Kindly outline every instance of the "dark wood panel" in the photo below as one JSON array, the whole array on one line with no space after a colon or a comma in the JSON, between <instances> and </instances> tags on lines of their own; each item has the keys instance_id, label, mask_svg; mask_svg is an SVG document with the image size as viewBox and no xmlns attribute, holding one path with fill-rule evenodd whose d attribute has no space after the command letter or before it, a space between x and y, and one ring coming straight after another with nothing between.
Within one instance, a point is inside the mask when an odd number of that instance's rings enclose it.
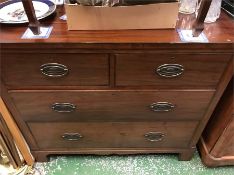
<instances>
[{"instance_id":1,"label":"dark wood panel","mask_svg":"<svg viewBox=\"0 0 234 175\"><path fill-rule=\"evenodd\" d=\"M192 54L116 54L116 86L151 86L173 88L215 88L221 77L228 63L231 58L231 55L219 54L201 54L196 53ZM182 66L184 70L182 74L176 77L169 78L161 76L157 73L157 68L166 64L178 64Z\"/></svg>"},{"instance_id":2,"label":"dark wood panel","mask_svg":"<svg viewBox=\"0 0 234 175\"><path fill-rule=\"evenodd\" d=\"M198 122L185 122L152 122L148 123L146 122L140 123L136 122L126 123L127 122L115 123L106 122L100 123L61 123L57 122L53 123L28 123L28 127L29 126L38 144L41 149L66 148L122 148L136 148L143 147L141 148L164 147L173 147L186 148L189 142L193 132ZM144 135L150 132L157 132L165 134L157 141L149 141ZM65 140L62 136L66 133L79 133L83 137L77 140Z\"/></svg>"},{"instance_id":3,"label":"dark wood panel","mask_svg":"<svg viewBox=\"0 0 234 175\"><path fill-rule=\"evenodd\" d=\"M224 93L216 107L213 113L209 122L206 127L206 128L203 133L203 138L206 143L206 146L210 152L218 140L219 138L227 127L227 126L232 120L234 101L233 102L234 97L233 92L233 80L231 80L228 85Z\"/></svg>"},{"instance_id":4,"label":"dark wood panel","mask_svg":"<svg viewBox=\"0 0 234 175\"><path fill-rule=\"evenodd\" d=\"M199 149L201 155L201 159L203 163L204 164L209 167L225 166L230 165L234 165L234 156L226 156L219 158L217 158L211 155L207 148L205 143L202 137L201 137L198 143Z\"/></svg>"},{"instance_id":5,"label":"dark wood panel","mask_svg":"<svg viewBox=\"0 0 234 175\"><path fill-rule=\"evenodd\" d=\"M215 108L223 94L231 79L234 74L233 65L233 56L232 54L232 58L229 62L228 65L223 74L222 77L219 82L217 88L216 86L216 91L212 99L212 100L209 105L208 109L205 113L203 117L200 121L195 133L194 134L193 138L191 141L190 146L193 147L195 146L201 136L203 131L209 120L212 114L215 109Z\"/></svg>"},{"instance_id":6,"label":"dark wood panel","mask_svg":"<svg viewBox=\"0 0 234 175\"><path fill-rule=\"evenodd\" d=\"M105 86L109 85L109 66L108 55L102 54L71 54L67 53L59 54L45 54L35 53L33 54L8 54L2 56L2 77L6 84L10 88L16 88L22 86L26 87L47 86L60 86L61 89L64 86L90 86L94 85L99 86ZM42 74L40 67L47 63L58 63L66 66L69 71L67 75L60 77L49 77Z\"/></svg>"},{"instance_id":7,"label":"dark wood panel","mask_svg":"<svg viewBox=\"0 0 234 175\"><path fill-rule=\"evenodd\" d=\"M26 121L138 121L173 120L198 120L202 118L215 91L141 91L137 90L127 91L110 91L95 90L93 91L26 91L20 93L20 91L9 93L21 114L21 117ZM51 108L54 103L70 103L76 105L76 110L72 112L59 113L52 110ZM150 107L150 105L158 102L167 102L173 104L175 107L170 111L153 111Z\"/></svg>"},{"instance_id":8,"label":"dark wood panel","mask_svg":"<svg viewBox=\"0 0 234 175\"><path fill-rule=\"evenodd\" d=\"M2 99L6 105L9 111L12 115L12 116L27 142L27 144L31 147L29 148L37 149L37 146L35 141L29 129L26 124L23 120L20 113L17 109L14 103L9 95L7 90L3 82L1 80L0 82L0 95Z\"/></svg>"},{"instance_id":9,"label":"dark wood panel","mask_svg":"<svg viewBox=\"0 0 234 175\"><path fill-rule=\"evenodd\" d=\"M68 148L67 149L59 150L61 149L49 150L44 150L36 151L32 150L32 153L35 158L37 162L44 162L48 161L48 156L53 155L69 155L67 154L73 155L80 154L85 155L83 154L100 155L119 155L144 154L150 154L169 153L180 153L180 154L185 152L189 150L186 148L160 148L154 147L156 148L146 148L148 149L142 148L72 148L72 150Z\"/></svg>"},{"instance_id":10,"label":"dark wood panel","mask_svg":"<svg viewBox=\"0 0 234 175\"><path fill-rule=\"evenodd\" d=\"M0 55L14 53L14 54L25 53L55 53L57 54L62 53L66 53L69 49L69 53L95 53L93 54L100 53L117 53L115 54L124 53L159 53L157 54L168 53L173 54L177 53L185 54L183 53L189 54L193 54L196 52L207 54L225 54L230 53L228 54L233 54L233 48L234 44L230 43L211 43L207 44L193 43L183 43L179 44L163 43L66 43L62 44L52 43L44 43L38 42L36 43L4 43L0 44L1 46L1 51ZM43 50L41 49L43 46Z\"/></svg>"},{"instance_id":11,"label":"dark wood panel","mask_svg":"<svg viewBox=\"0 0 234 175\"><path fill-rule=\"evenodd\" d=\"M232 119L222 134L222 135L217 142L213 149L211 153L216 157L222 157L229 156L233 158L233 163L234 161L234 115L232 115Z\"/></svg>"},{"instance_id":12,"label":"dark wood panel","mask_svg":"<svg viewBox=\"0 0 234 175\"><path fill-rule=\"evenodd\" d=\"M233 100L233 77L227 87L215 109L208 124L207 125L203 133L199 143L199 148L202 156L202 160L206 166L215 166L234 165L234 127Z\"/></svg>"}]
</instances>

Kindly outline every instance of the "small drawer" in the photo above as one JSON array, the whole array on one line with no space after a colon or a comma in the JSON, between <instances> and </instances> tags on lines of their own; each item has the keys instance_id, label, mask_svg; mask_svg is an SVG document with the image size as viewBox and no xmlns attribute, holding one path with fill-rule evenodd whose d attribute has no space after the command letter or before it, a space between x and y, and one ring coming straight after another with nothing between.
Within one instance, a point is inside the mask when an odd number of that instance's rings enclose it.
<instances>
[{"instance_id":1,"label":"small drawer","mask_svg":"<svg viewBox=\"0 0 234 175\"><path fill-rule=\"evenodd\" d=\"M174 55L164 54L116 54L116 86L155 86L158 88L193 88L210 88L214 89L219 81L227 65L229 60L231 59L231 55L207 54L178 54Z\"/></svg>"},{"instance_id":2,"label":"small drawer","mask_svg":"<svg viewBox=\"0 0 234 175\"><path fill-rule=\"evenodd\" d=\"M74 148L147 148L158 147L177 148L186 148L188 145L192 137L198 122L184 121L182 122L113 122L108 122L98 123L92 122L84 123L86 122L77 123L71 122L62 123L58 122L52 123L35 123L29 122L28 125L40 149L50 149L59 148L63 149Z\"/></svg>"},{"instance_id":3,"label":"small drawer","mask_svg":"<svg viewBox=\"0 0 234 175\"><path fill-rule=\"evenodd\" d=\"M24 121L32 121L36 122L41 121L47 122L52 121L125 121L147 121L170 120L198 120L202 118L215 91L134 91L116 91L112 90L106 91L99 90L91 91L81 91L39 91L9 92L14 102Z\"/></svg>"},{"instance_id":4,"label":"small drawer","mask_svg":"<svg viewBox=\"0 0 234 175\"><path fill-rule=\"evenodd\" d=\"M36 53L34 54L12 54L4 55L2 59L3 70L2 72L3 76L2 76L6 84L10 89L26 87L34 88L46 86L65 86L104 86L109 84L109 70L108 55L102 54L71 54L67 53L61 54L40 54Z\"/></svg>"}]
</instances>

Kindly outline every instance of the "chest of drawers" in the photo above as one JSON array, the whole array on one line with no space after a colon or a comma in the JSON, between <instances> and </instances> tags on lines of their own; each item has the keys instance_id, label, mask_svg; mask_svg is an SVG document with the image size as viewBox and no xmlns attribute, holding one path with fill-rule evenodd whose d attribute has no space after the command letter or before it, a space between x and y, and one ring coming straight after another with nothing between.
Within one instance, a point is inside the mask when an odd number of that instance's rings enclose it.
<instances>
[{"instance_id":1,"label":"chest of drawers","mask_svg":"<svg viewBox=\"0 0 234 175\"><path fill-rule=\"evenodd\" d=\"M33 154L37 161L45 161L47 156L51 154L124 154L147 153L180 153L180 160L189 160L192 156L197 142L214 108L229 80L232 75L232 64L233 58L232 43L226 42L219 44L191 44L179 43L176 33L170 30L136 31L72 31L65 31L63 22L53 19L54 32L50 38L44 42L10 39L19 33L18 29L11 29L15 32L10 33L11 27L3 28L1 62L2 96L9 108L27 141ZM216 40L222 40L232 35L227 34ZM227 16L222 16L229 24L230 22Z\"/></svg>"}]
</instances>

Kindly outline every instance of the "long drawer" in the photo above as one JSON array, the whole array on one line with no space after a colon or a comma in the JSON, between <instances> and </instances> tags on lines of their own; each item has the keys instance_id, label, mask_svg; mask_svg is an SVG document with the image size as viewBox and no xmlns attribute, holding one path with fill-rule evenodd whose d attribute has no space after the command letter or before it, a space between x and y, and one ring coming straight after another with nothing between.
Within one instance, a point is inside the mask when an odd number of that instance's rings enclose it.
<instances>
[{"instance_id":1,"label":"long drawer","mask_svg":"<svg viewBox=\"0 0 234 175\"><path fill-rule=\"evenodd\" d=\"M137 91L134 90L130 91L110 91L94 90L96 91L39 91L9 92L18 110L21 114L21 117L26 121L137 121L170 120L198 120L202 118L215 91Z\"/></svg>"},{"instance_id":2,"label":"long drawer","mask_svg":"<svg viewBox=\"0 0 234 175\"><path fill-rule=\"evenodd\" d=\"M30 54L10 54L2 56L2 75L3 79L8 87L12 89L16 88L29 87L33 88L45 86L60 86L61 90L65 86L98 86L109 85L109 66L108 55L104 54L68 54L70 53L62 54L39 54L33 54L33 56Z\"/></svg>"},{"instance_id":3,"label":"long drawer","mask_svg":"<svg viewBox=\"0 0 234 175\"><path fill-rule=\"evenodd\" d=\"M137 147L145 148L154 147L183 148L187 147L191 139L198 122L185 121L183 122L130 122L117 122L113 123L109 122L98 123L92 122L87 123L83 122L79 123L71 122L63 123L59 122L39 123L34 123L30 122L28 125L40 149L45 149L64 148L68 149L71 148L139 148Z\"/></svg>"},{"instance_id":4,"label":"long drawer","mask_svg":"<svg viewBox=\"0 0 234 175\"><path fill-rule=\"evenodd\" d=\"M215 88L221 77L227 65L229 60L231 59L231 55L226 54L177 54L173 55L167 54L116 54L116 86L155 86L158 88L177 88L181 89L186 88L194 88L198 89L207 88Z\"/></svg>"}]
</instances>

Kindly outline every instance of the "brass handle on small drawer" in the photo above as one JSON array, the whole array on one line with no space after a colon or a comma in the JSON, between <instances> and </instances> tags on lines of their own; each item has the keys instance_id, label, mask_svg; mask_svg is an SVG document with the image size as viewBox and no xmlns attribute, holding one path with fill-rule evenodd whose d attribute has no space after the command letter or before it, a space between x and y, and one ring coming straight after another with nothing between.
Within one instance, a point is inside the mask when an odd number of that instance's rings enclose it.
<instances>
[{"instance_id":1,"label":"brass handle on small drawer","mask_svg":"<svg viewBox=\"0 0 234 175\"><path fill-rule=\"evenodd\" d=\"M63 113L67 113L72 112L75 110L76 110L76 105L69 103L55 103L51 106L52 110L53 110L57 112Z\"/></svg>"},{"instance_id":2,"label":"brass handle on small drawer","mask_svg":"<svg viewBox=\"0 0 234 175\"><path fill-rule=\"evenodd\" d=\"M166 112L170 111L175 107L172 103L164 102L156 102L158 103L154 103L150 105L150 109L153 111L158 112Z\"/></svg>"},{"instance_id":3,"label":"brass handle on small drawer","mask_svg":"<svg viewBox=\"0 0 234 175\"><path fill-rule=\"evenodd\" d=\"M47 63L42 65L41 64L40 69L42 74L49 77L62 77L68 74L69 71L67 67L64 65L56 63Z\"/></svg>"},{"instance_id":4,"label":"brass handle on small drawer","mask_svg":"<svg viewBox=\"0 0 234 175\"><path fill-rule=\"evenodd\" d=\"M162 141L165 135L164 133L158 132L149 132L145 134L144 137L149 141L154 142L158 141Z\"/></svg>"},{"instance_id":5,"label":"brass handle on small drawer","mask_svg":"<svg viewBox=\"0 0 234 175\"><path fill-rule=\"evenodd\" d=\"M82 138L84 137L80 134L78 133L64 133L62 136L63 139L65 140L72 141L76 141L81 139Z\"/></svg>"},{"instance_id":6,"label":"brass handle on small drawer","mask_svg":"<svg viewBox=\"0 0 234 175\"><path fill-rule=\"evenodd\" d=\"M176 77L182 74L184 70L183 66L179 64L162 64L164 65L160 65L157 69L156 71L158 75L162 76L163 77L171 78Z\"/></svg>"}]
</instances>

